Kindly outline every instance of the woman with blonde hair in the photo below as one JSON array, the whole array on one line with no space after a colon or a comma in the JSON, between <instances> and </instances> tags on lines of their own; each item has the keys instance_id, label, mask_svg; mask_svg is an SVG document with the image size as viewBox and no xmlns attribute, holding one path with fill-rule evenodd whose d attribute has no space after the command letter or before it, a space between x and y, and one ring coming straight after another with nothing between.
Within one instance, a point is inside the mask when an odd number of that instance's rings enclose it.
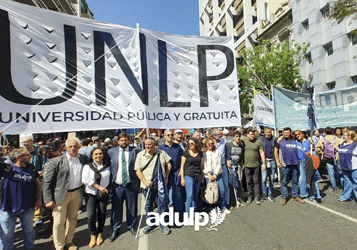
<instances>
[{"instance_id":1,"label":"woman with blonde hair","mask_svg":"<svg viewBox=\"0 0 357 250\"><path fill-rule=\"evenodd\" d=\"M357 200L357 150L356 133L351 130L344 133L344 142L338 150L340 162L342 170L342 174L344 182L343 192L338 201L344 202L351 200L352 190Z\"/></svg>"},{"instance_id":2,"label":"woman with blonde hair","mask_svg":"<svg viewBox=\"0 0 357 250\"><path fill-rule=\"evenodd\" d=\"M206 183L214 181L218 182L219 191L220 193L219 206L222 212L228 214L232 213L226 208L225 193L225 192L223 180L221 174L223 170L222 171L221 157L221 153L216 148L212 139L206 139L204 145L203 143L204 151L203 158L204 164L204 168L203 172L205 176ZM213 206L209 206L210 209Z\"/></svg>"}]
</instances>

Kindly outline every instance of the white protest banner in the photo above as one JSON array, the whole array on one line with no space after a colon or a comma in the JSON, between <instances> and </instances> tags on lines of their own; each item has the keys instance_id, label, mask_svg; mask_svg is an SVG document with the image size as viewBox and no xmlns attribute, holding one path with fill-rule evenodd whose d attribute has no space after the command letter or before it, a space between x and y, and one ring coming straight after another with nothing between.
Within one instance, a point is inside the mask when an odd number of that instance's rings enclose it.
<instances>
[{"instance_id":1,"label":"white protest banner","mask_svg":"<svg viewBox=\"0 0 357 250\"><path fill-rule=\"evenodd\" d=\"M0 114L0 130L6 129L5 134L20 133L38 133L113 129L120 128L187 128L204 127L235 126L240 124L240 113L234 50L234 42L232 37L196 37L175 35L143 29L136 29L68 15L17 3L10 1L1 1L0 6L0 64L0 103L2 108Z\"/></svg>"},{"instance_id":2,"label":"white protest banner","mask_svg":"<svg viewBox=\"0 0 357 250\"><path fill-rule=\"evenodd\" d=\"M274 127L274 119L273 106L273 102L263 95L255 90L254 91L254 103L255 109L254 122L255 122L257 126L265 126Z\"/></svg>"}]
</instances>

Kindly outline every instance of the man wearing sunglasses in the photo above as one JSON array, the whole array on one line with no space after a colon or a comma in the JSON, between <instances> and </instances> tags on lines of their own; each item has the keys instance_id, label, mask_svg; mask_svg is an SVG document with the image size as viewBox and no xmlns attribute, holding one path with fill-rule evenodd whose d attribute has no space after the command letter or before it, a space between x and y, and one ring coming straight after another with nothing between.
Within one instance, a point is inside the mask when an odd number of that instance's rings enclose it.
<instances>
[{"instance_id":1,"label":"man wearing sunglasses","mask_svg":"<svg viewBox=\"0 0 357 250\"><path fill-rule=\"evenodd\" d=\"M33 226L34 209L40 208L42 204L41 193L41 186L36 169L34 167L30 162L31 156L28 151L22 148L13 150L10 154L10 160L14 163L10 165L3 163L0 164L0 177L4 177L3 181L2 196L0 200L1 207L0 212L0 249L13 249L14 245L14 234L16 221L19 216L23 232L24 249L34 249L35 233Z\"/></svg>"},{"instance_id":2,"label":"man wearing sunglasses","mask_svg":"<svg viewBox=\"0 0 357 250\"><path fill-rule=\"evenodd\" d=\"M169 206L173 206L176 212L178 212L181 216L183 212L183 205L181 195L181 181L178 175L180 171L181 163L181 156L183 155L183 151L180 145L174 142L174 132L170 129L166 129L164 135L166 140L164 144L161 145L157 148L166 152L171 158L170 162L171 164L171 170L169 176L168 184L169 194Z\"/></svg>"}]
</instances>

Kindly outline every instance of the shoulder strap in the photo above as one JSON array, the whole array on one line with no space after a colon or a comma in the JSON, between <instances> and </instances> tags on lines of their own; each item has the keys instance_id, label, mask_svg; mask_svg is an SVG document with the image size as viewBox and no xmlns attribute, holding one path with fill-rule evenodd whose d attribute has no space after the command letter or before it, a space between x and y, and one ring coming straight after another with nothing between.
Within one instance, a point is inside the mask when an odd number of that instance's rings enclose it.
<instances>
[{"instance_id":1,"label":"shoulder strap","mask_svg":"<svg viewBox=\"0 0 357 250\"><path fill-rule=\"evenodd\" d=\"M148 162L141 171L142 172L147 168L155 156L157 152L156 150L153 155ZM159 152L158 156L158 158L160 154Z\"/></svg>"}]
</instances>

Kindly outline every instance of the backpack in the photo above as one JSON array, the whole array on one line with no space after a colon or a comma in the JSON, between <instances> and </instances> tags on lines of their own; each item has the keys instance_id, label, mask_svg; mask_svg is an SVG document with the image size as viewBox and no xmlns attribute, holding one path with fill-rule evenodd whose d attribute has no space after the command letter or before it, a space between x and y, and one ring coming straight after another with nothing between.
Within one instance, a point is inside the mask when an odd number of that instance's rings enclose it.
<instances>
[{"instance_id":1,"label":"backpack","mask_svg":"<svg viewBox=\"0 0 357 250\"><path fill-rule=\"evenodd\" d=\"M216 204L218 202L219 196L219 192L218 183L217 181L213 181L208 183L205 192L204 197L206 201L206 203L211 204Z\"/></svg>"},{"instance_id":2,"label":"backpack","mask_svg":"<svg viewBox=\"0 0 357 250\"><path fill-rule=\"evenodd\" d=\"M324 139L324 150L323 154L324 158L328 158L332 159L335 158L335 139L338 137L334 136L333 140L331 141L326 140L326 138L322 138Z\"/></svg>"}]
</instances>

